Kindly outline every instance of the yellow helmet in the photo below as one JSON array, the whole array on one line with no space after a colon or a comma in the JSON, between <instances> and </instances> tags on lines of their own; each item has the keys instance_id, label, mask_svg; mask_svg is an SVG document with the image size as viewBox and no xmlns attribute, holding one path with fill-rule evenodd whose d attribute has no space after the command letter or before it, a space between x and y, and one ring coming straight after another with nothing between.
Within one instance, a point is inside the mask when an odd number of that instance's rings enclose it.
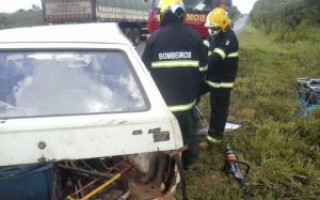
<instances>
[{"instance_id":1,"label":"yellow helmet","mask_svg":"<svg viewBox=\"0 0 320 200\"><path fill-rule=\"evenodd\" d=\"M179 8L185 13L185 8L184 4L182 0L160 0L159 5L158 3L158 7L160 14L161 15L162 15L168 11L173 13L174 15ZM183 16L179 16L177 17L181 17Z\"/></svg>"},{"instance_id":2,"label":"yellow helmet","mask_svg":"<svg viewBox=\"0 0 320 200\"><path fill-rule=\"evenodd\" d=\"M223 8L219 7L217 8L216 8L209 13L206 19L205 26L205 27L210 28L215 28L219 27L224 31L231 25L231 21L228 16L226 11Z\"/></svg>"}]
</instances>

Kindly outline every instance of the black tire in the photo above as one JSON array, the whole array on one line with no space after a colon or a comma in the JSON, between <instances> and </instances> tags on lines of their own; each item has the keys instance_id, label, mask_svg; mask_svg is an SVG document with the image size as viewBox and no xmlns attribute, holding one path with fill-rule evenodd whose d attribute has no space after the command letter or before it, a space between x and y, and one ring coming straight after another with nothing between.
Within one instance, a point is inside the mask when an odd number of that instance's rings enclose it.
<instances>
[{"instance_id":1,"label":"black tire","mask_svg":"<svg viewBox=\"0 0 320 200\"><path fill-rule=\"evenodd\" d=\"M123 31L127 38L131 41L132 41L133 35L132 30L129 28L125 28Z\"/></svg>"},{"instance_id":2,"label":"black tire","mask_svg":"<svg viewBox=\"0 0 320 200\"><path fill-rule=\"evenodd\" d=\"M132 41L135 46L137 46L139 43L141 39L141 33L139 28L133 28L132 31Z\"/></svg>"}]
</instances>

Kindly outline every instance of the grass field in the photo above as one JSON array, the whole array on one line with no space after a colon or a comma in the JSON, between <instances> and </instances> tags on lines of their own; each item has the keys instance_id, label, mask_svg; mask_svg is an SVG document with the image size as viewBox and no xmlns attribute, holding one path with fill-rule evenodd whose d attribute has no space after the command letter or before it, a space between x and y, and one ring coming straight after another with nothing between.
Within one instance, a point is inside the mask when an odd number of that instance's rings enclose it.
<instances>
[{"instance_id":1,"label":"grass field","mask_svg":"<svg viewBox=\"0 0 320 200\"><path fill-rule=\"evenodd\" d=\"M320 155L319 151L320 141L320 111L306 119L298 118L297 113L298 108L297 97L298 88L296 80L300 77L320 77L320 40L304 41L293 43L287 43L277 40L277 36L266 36L250 26L245 31L239 38L240 44L240 56L238 77L232 95L229 120L239 121L245 124L241 129L227 133L221 144L209 146L206 150L201 152L199 162L186 172L189 200L224 200L233 199L276 200L320 199ZM243 192L235 180L226 176L222 169L224 162L224 151L227 143L231 144L238 154L240 160L244 160L251 163L251 170L248 176L250 186L247 192ZM208 96L201 100L200 108L208 117ZM320 35L319 29L314 35Z\"/></svg>"}]
</instances>

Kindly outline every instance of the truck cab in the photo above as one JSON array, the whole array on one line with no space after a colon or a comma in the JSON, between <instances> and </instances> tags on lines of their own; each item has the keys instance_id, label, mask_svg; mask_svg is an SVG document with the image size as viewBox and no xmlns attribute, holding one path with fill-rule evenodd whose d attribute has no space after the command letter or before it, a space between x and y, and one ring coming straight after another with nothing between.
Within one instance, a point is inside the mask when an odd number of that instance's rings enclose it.
<instances>
[{"instance_id":1,"label":"truck cab","mask_svg":"<svg viewBox=\"0 0 320 200\"><path fill-rule=\"evenodd\" d=\"M176 119L168 109L156 86L132 45L121 32L116 23L63 25L0 30L0 179L0 199L114 199L151 199L172 194L179 179L174 159L179 157L179 150L183 145L181 133Z\"/></svg>"},{"instance_id":2,"label":"truck cab","mask_svg":"<svg viewBox=\"0 0 320 200\"><path fill-rule=\"evenodd\" d=\"M197 1L191 0L183 0L187 13L184 23L197 32L198 32L202 39L204 39L208 37L208 31L204 26L207 14L214 8L218 6L223 6L223 0L195 0ZM158 11L157 7L159 3L160 0L153 0L152 5L152 7L149 13L148 24L148 29L149 33L153 33L154 32L159 28Z\"/></svg>"}]
</instances>

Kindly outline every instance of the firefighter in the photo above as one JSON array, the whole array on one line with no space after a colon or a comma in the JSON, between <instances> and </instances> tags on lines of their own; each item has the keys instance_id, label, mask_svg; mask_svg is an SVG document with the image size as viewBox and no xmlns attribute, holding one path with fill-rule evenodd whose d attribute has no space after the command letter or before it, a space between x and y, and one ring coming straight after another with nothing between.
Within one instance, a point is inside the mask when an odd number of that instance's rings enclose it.
<instances>
[{"instance_id":1,"label":"firefighter","mask_svg":"<svg viewBox=\"0 0 320 200\"><path fill-rule=\"evenodd\" d=\"M218 142L222 139L227 121L230 98L230 94L233 87L237 72L238 66L238 41L234 31L230 28L231 22L226 12L223 8L218 7L211 11L208 15L204 26L207 27L209 32L209 39L203 43L208 47L208 67L207 82L210 88L210 105L211 109L209 129L207 138L209 142Z\"/></svg>"},{"instance_id":2,"label":"firefighter","mask_svg":"<svg viewBox=\"0 0 320 200\"><path fill-rule=\"evenodd\" d=\"M184 143L190 148L182 154L182 160L184 168L187 169L189 165L194 163L197 159L198 151L196 134L193 130L192 111L196 103L199 91L200 75L200 70L207 65L207 52L200 37L197 33L186 26L183 22L186 15L186 11L182 0L161 0L158 5L160 25L160 29L152 34L147 40L145 49L142 56L143 61L150 72L159 89L167 105L177 119L183 136Z\"/></svg>"}]
</instances>

